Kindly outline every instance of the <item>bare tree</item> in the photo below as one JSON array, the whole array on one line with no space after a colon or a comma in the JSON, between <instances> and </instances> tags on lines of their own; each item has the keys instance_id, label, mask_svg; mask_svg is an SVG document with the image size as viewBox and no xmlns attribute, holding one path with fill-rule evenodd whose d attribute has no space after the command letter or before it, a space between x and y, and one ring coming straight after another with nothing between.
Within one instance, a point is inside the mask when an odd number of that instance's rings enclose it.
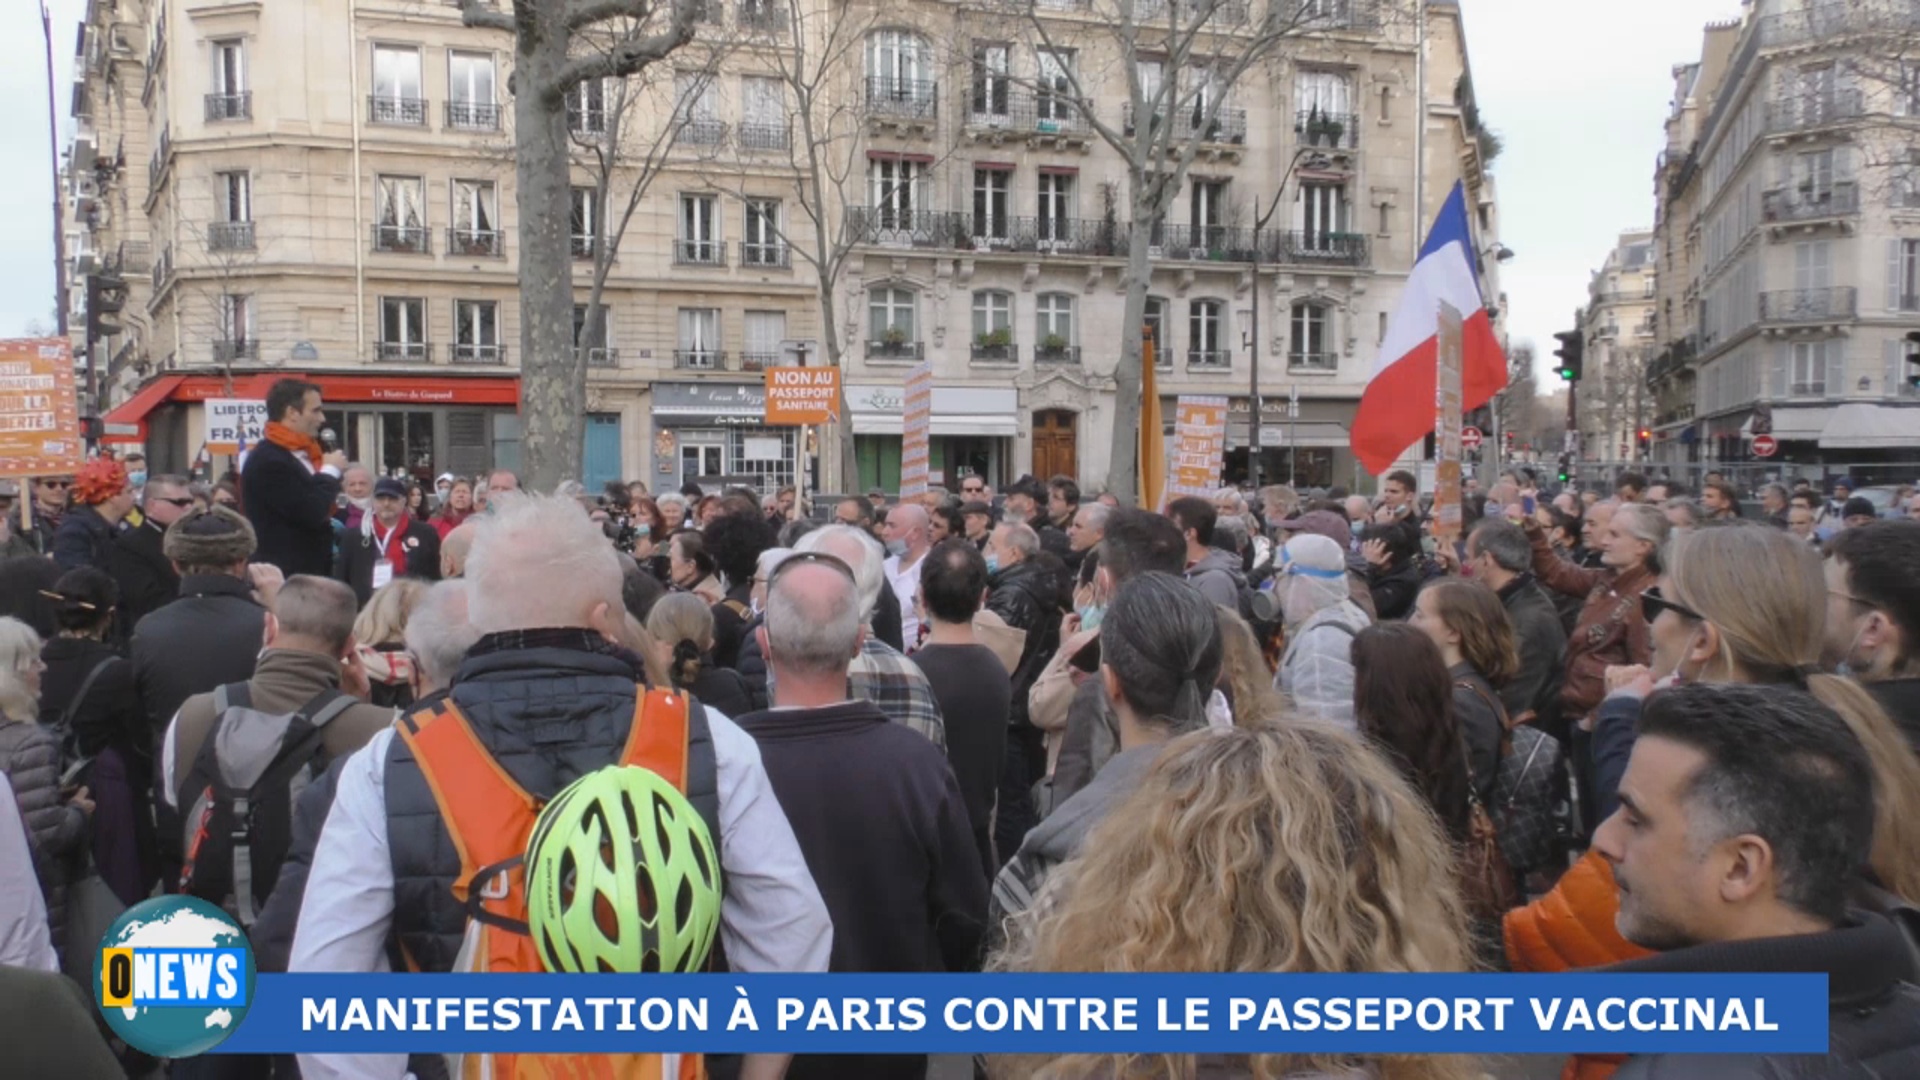
<instances>
[{"instance_id":1,"label":"bare tree","mask_svg":"<svg viewBox=\"0 0 1920 1080\"><path fill-rule=\"evenodd\" d=\"M460 0L465 25L509 31L514 37L514 71L511 79L519 229L520 336L524 466L530 486L545 491L581 473L585 408L586 354L575 347L572 171L576 146L570 115L576 101L591 105L591 88L583 99L579 88L643 74L693 41L703 7L701 0L516 0L507 11L491 7L481 0ZM591 312L596 312L613 244L603 260L596 252ZM609 140L606 156L610 170L621 144ZM630 218L640 196L634 194L622 219Z\"/></svg>"},{"instance_id":2,"label":"bare tree","mask_svg":"<svg viewBox=\"0 0 1920 1080\"><path fill-rule=\"evenodd\" d=\"M995 8L1020 14L1042 50L1056 59L1033 84L1035 91L1068 103L1078 120L1118 155L1126 174L1126 286L1123 327L1144 327L1153 249L1161 244L1168 210L1205 146L1245 141L1245 110L1230 104L1248 73L1278 68L1290 45L1319 31L1374 23L1399 10L1398 0L1272 0L1251 13L1245 0L1003 0ZM1114 491L1136 491L1142 383L1142 334L1128 331L1113 376L1117 393L1107 482ZM1123 91L1125 104L1119 118L1096 107ZM1094 64L1071 63L1066 58L1094 58Z\"/></svg>"}]
</instances>

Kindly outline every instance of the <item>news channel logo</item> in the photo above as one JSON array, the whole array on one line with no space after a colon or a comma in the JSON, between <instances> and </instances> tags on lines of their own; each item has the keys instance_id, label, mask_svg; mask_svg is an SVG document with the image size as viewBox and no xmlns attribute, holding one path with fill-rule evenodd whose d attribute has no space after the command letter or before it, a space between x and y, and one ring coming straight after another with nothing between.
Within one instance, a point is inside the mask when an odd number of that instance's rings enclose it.
<instances>
[{"instance_id":1,"label":"news channel logo","mask_svg":"<svg viewBox=\"0 0 1920 1080\"><path fill-rule=\"evenodd\" d=\"M220 908L195 897L161 896L138 903L122 914L102 939L94 970L96 1000L111 1029L130 1046L155 1057L182 1058L207 1053L229 1037L243 1020L254 993L256 974L254 959L243 929Z\"/></svg>"}]
</instances>

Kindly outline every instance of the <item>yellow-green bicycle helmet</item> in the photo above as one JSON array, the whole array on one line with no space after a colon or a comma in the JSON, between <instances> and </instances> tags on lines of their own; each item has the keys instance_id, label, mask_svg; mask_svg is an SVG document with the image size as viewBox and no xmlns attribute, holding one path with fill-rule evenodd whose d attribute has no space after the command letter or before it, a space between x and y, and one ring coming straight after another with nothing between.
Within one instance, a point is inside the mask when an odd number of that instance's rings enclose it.
<instances>
[{"instance_id":1,"label":"yellow-green bicycle helmet","mask_svg":"<svg viewBox=\"0 0 1920 1080\"><path fill-rule=\"evenodd\" d=\"M611 765L577 779L544 807L531 834L526 854L528 930L544 966L550 972L682 973L703 967L717 931L721 903L718 862L707 825L686 797L656 773L639 767Z\"/></svg>"}]
</instances>

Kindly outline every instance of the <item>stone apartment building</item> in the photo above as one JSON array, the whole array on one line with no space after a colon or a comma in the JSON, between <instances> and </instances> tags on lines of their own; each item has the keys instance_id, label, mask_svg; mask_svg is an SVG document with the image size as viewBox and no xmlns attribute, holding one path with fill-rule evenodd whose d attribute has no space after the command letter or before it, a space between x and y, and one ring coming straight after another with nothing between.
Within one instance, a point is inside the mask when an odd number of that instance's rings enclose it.
<instances>
[{"instance_id":1,"label":"stone apartment building","mask_svg":"<svg viewBox=\"0 0 1920 1080\"><path fill-rule=\"evenodd\" d=\"M1630 230L1620 234L1616 245L1590 280L1588 302L1583 310L1584 372L1577 392L1582 456L1592 461L1645 461L1639 435L1651 418L1653 402L1647 391L1646 373L1654 352L1658 275L1655 263L1654 233L1650 230Z\"/></svg>"},{"instance_id":2,"label":"stone apartment building","mask_svg":"<svg viewBox=\"0 0 1920 1080\"><path fill-rule=\"evenodd\" d=\"M747 1L711 5L703 33L730 43L708 67L691 52L624 86L586 85L569 104L581 160L624 127L606 203L583 163L571 210L582 325L594 261L649 153L661 159L625 228L605 280L603 335L588 334L587 482L644 477L655 489L728 476L769 488L794 478L797 431L762 426L762 367L791 361L797 344L819 363L823 310L803 200L813 197L852 249L831 294L860 476L816 481L845 488L898 484L904 373L924 358L935 368L931 468L943 479L1065 473L1097 487L1106 477L1124 289L1125 171L1119 158L1063 94L1066 64L1089 90L1099 122L1127 131L1126 72L1097 6L1047 0L1045 35L1004 8L924 2L865 15L824 106L855 119L844 185L825 199L796 185L793 102L776 75L797 31L814 41L830 9ZM115 439L145 443L157 469L186 468L205 442L205 399L260 396L274 379L297 372L322 383L344 448L384 473L474 472L519 455L515 205L506 35L461 25L456 6L425 0L320 0L291 6L176 0L93 0L81 38L73 176L93 175L89 198L113 213L80 223L94 267L118 268L134 285L127 330L97 356ZM1229 89L1210 90L1208 69L1166 73L1143 53L1135 77L1183 81L1225 99L1206 131L1182 110L1170 119L1196 159L1158 234L1150 293L1160 393L1230 397L1229 477L1248 467L1250 353L1259 355L1265 474L1314 483L1354 483L1346 431L1425 226L1456 180L1466 180L1485 252L1497 249L1498 212L1489 164L1498 144L1479 118L1456 4L1299 0L1301 31ZM1223 53L1252 17L1244 4L1212 2ZM1481 259L1489 304L1500 308L1497 259ZM1251 226L1284 181L1278 211L1257 237Z\"/></svg>"},{"instance_id":3,"label":"stone apartment building","mask_svg":"<svg viewBox=\"0 0 1920 1080\"><path fill-rule=\"evenodd\" d=\"M1817 476L1840 468L1909 481L1920 434L1920 398L1909 385L1904 335L1920 325L1920 177L1912 165L1920 103L1912 58L1920 24L1907 4L1753 0L1739 21L1707 27L1700 61L1675 68L1676 95L1656 179L1658 257L1667 261L1658 298L1659 345L1649 377L1656 406L1654 460L1678 467L1753 465L1752 436L1771 433L1779 451L1765 468Z\"/></svg>"}]
</instances>

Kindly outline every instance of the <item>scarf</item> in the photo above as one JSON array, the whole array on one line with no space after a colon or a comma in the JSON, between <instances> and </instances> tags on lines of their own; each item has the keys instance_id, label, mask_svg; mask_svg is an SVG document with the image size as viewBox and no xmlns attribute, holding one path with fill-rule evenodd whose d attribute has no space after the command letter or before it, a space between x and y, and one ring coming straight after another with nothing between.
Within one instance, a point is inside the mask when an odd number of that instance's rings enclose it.
<instances>
[{"instance_id":1,"label":"scarf","mask_svg":"<svg viewBox=\"0 0 1920 1080\"><path fill-rule=\"evenodd\" d=\"M316 471L320 468L323 458L322 445L314 438L296 431L277 421L269 421L264 427L264 436L267 441L297 454L304 454L311 467Z\"/></svg>"}]
</instances>

